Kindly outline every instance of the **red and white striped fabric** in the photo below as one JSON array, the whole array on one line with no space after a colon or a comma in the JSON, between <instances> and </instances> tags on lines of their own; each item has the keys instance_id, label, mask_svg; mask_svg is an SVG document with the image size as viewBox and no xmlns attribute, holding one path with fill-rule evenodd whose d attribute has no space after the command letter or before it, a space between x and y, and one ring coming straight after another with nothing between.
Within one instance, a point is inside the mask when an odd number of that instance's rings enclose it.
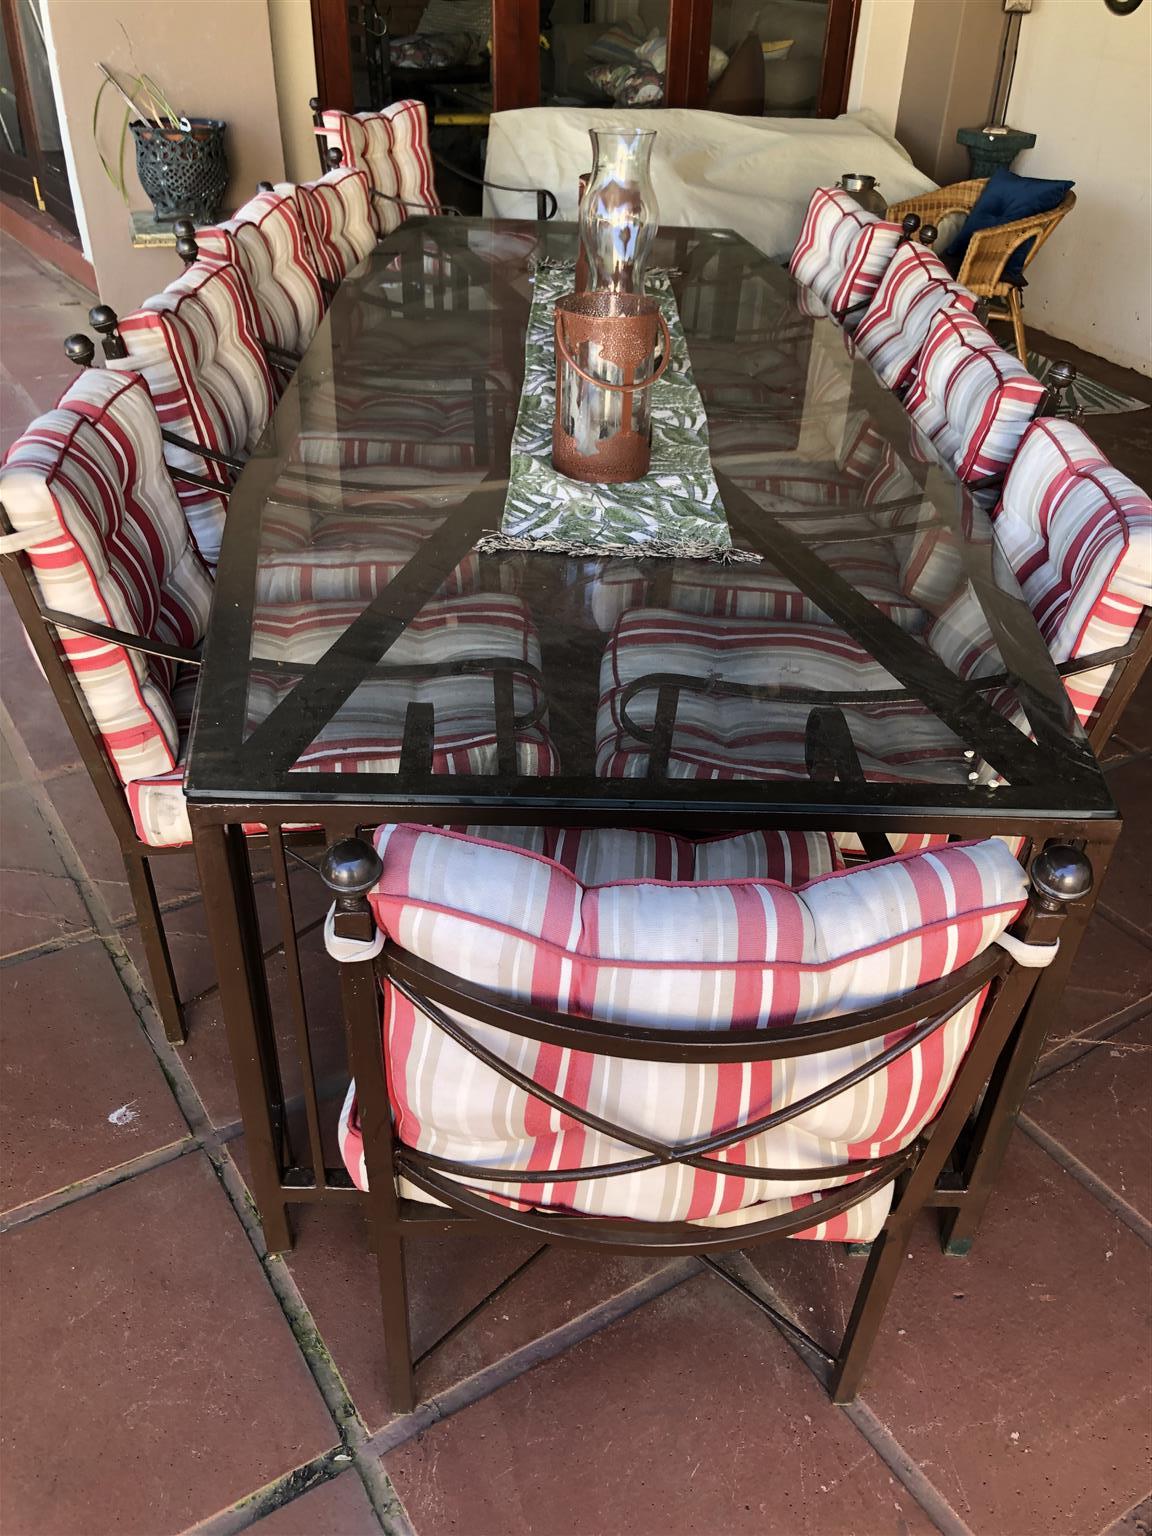
<instances>
[{"instance_id":1,"label":"red and white striped fabric","mask_svg":"<svg viewBox=\"0 0 1152 1536\"><path fill-rule=\"evenodd\" d=\"M1015 573L1055 661L1063 662L1122 645L1130 638L1145 609L1152 605L1152 503L1148 495L1107 462L1091 439L1073 422L1043 418L1029 427L1006 480L995 516L995 537ZM1066 678L1068 691L1081 722L1090 725L1115 671L1106 666Z\"/></svg>"},{"instance_id":2,"label":"red and white striped fabric","mask_svg":"<svg viewBox=\"0 0 1152 1536\"><path fill-rule=\"evenodd\" d=\"M296 199L275 191L260 193L241 208L233 218L214 227L197 231L196 239L201 256L220 260L239 268L246 277L254 297L263 339L274 346L302 354L313 338L325 305Z\"/></svg>"},{"instance_id":3,"label":"red and white striped fabric","mask_svg":"<svg viewBox=\"0 0 1152 1536\"><path fill-rule=\"evenodd\" d=\"M254 298L244 275L236 266L209 259L197 261L168 287L118 323L128 354L124 360L109 360L108 368L140 372L147 382L162 427L216 452L243 456L251 450L269 418L275 393L261 340ZM228 470L185 449L165 444L165 459L173 471L178 494L200 552L211 566L218 561L227 505ZM178 473L184 469L221 485L219 493L179 481Z\"/></svg>"},{"instance_id":4,"label":"red and white striped fabric","mask_svg":"<svg viewBox=\"0 0 1152 1536\"><path fill-rule=\"evenodd\" d=\"M1044 395L1043 385L1029 374L1021 362L1002 348L972 314L947 308L933 318L919 360L917 377L905 400L905 407L919 429L925 433L940 456L962 481L975 481L1006 474L1020 442Z\"/></svg>"},{"instance_id":5,"label":"red and white striped fabric","mask_svg":"<svg viewBox=\"0 0 1152 1536\"><path fill-rule=\"evenodd\" d=\"M209 575L190 538L187 523L165 468L159 427L146 384L139 375L91 369L74 378L55 409L34 421L8 452L0 478L0 496L15 531L44 535L27 550L44 605L88 620L186 648L197 647L204 634L212 591ZM179 725L172 697L178 669L173 662L128 651L115 644L61 631L64 653L115 769L124 784L172 769L180 751Z\"/></svg>"},{"instance_id":6,"label":"red and white striped fabric","mask_svg":"<svg viewBox=\"0 0 1152 1536\"><path fill-rule=\"evenodd\" d=\"M261 554L256 574L256 595L258 604L326 603L331 601L372 600L414 557L442 524L443 518L424 514L371 519L342 516L341 510L318 516L311 506L294 506L279 502L266 508L261 528ZM477 583L479 556L470 552L446 579L437 596L461 596L473 592Z\"/></svg>"},{"instance_id":7,"label":"red and white striped fabric","mask_svg":"<svg viewBox=\"0 0 1152 1536\"><path fill-rule=\"evenodd\" d=\"M802 231L789 263L790 274L838 319L850 308L873 295L901 239L902 227L868 213L845 192L836 188L816 188L810 203Z\"/></svg>"},{"instance_id":8,"label":"red and white striped fabric","mask_svg":"<svg viewBox=\"0 0 1152 1536\"><path fill-rule=\"evenodd\" d=\"M449 831L400 825L377 831L384 875L370 898L379 926L409 952L464 979L537 1004L628 1026L745 1033L831 1017L890 1000L962 966L997 939L1023 908L1027 887L1021 867L998 841L960 845L822 876L794 890L759 876L638 878L589 884L550 858ZM677 1166L574 1182L523 1181L517 1171L578 1170L635 1156L634 1146L597 1132L516 1087L447 1036L390 985L384 986L383 1033L396 1133L401 1143L445 1158L508 1169L508 1181L469 1186L512 1206L641 1220L739 1226L807 1206L818 1192L846 1181L799 1171L899 1151L915 1138L941 1105L975 1032L983 997L963 1007L926 1040L868 1080L717 1155L715 1171ZM454 1015L471 1036L531 1080L626 1130L670 1143L731 1131L813 1093L876 1057L892 1036L808 1057L720 1065L650 1062L571 1051ZM807 1229L801 1236L843 1240L875 1237L890 1203L891 1185L860 1207ZM340 1122L342 1154L356 1184L366 1183L353 1087ZM797 1169L796 1177L769 1180L741 1176L741 1163ZM426 1198L401 1180L401 1193Z\"/></svg>"},{"instance_id":9,"label":"red and white striped fabric","mask_svg":"<svg viewBox=\"0 0 1152 1536\"><path fill-rule=\"evenodd\" d=\"M625 700L629 685L646 676L676 674L704 681L852 692L899 689L900 684L848 635L829 625L698 618L665 610L639 609L622 616L607 646L601 670L597 736L597 770L603 777L643 777L648 771L649 746L629 728L653 729L658 689L649 687ZM670 777L764 780L806 778L805 735L811 704L749 700L706 689L680 691L667 773ZM843 707L865 776L874 783L907 780L963 782L969 769L962 742L916 699Z\"/></svg>"},{"instance_id":10,"label":"red and white striped fabric","mask_svg":"<svg viewBox=\"0 0 1152 1536\"><path fill-rule=\"evenodd\" d=\"M284 183L277 186L277 193L295 198L307 236L313 262L320 277L336 286L376 247L376 234L368 174L352 167L342 166L311 182L298 184Z\"/></svg>"},{"instance_id":11,"label":"red and white striped fabric","mask_svg":"<svg viewBox=\"0 0 1152 1536\"><path fill-rule=\"evenodd\" d=\"M371 678L359 687L294 762L293 773L395 773L399 767L408 704L429 703L434 710L433 773L490 773L496 768L498 747L493 684L489 673L412 678ZM384 664L392 668L497 658L540 666L539 644L527 610L519 600L498 594L482 594L428 604L388 651ZM260 673L260 659L308 666L318 662L364 606L328 601L262 605L253 624L253 663L248 692L248 729L253 729L289 696L299 677L281 670ZM191 841L182 782L186 737L181 737L179 761L171 772L130 785L129 799L141 835L154 844L177 845ZM548 734L539 683L528 671L515 674L512 700L517 717L540 717L514 731L518 772L529 775L555 772L556 757Z\"/></svg>"},{"instance_id":12,"label":"red and white striped fabric","mask_svg":"<svg viewBox=\"0 0 1152 1536\"><path fill-rule=\"evenodd\" d=\"M939 310L950 308L973 312L977 298L957 283L939 258L915 242L905 242L895 252L853 337L853 349L866 358L882 382L890 389L896 391L910 383L931 324Z\"/></svg>"},{"instance_id":13,"label":"red and white striped fabric","mask_svg":"<svg viewBox=\"0 0 1152 1536\"><path fill-rule=\"evenodd\" d=\"M343 165L367 171L372 187L384 195L372 198L372 210L377 230L382 235L390 232L414 213L440 213L430 147L426 106L418 100L403 100L378 111L354 114L336 110L325 111L316 134L342 150Z\"/></svg>"}]
</instances>

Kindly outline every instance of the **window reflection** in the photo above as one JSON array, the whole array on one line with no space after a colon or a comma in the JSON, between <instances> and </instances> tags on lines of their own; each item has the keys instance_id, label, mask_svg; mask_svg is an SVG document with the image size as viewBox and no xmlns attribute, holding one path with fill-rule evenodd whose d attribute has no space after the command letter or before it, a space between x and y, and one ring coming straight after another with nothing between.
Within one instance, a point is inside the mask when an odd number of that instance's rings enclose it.
<instances>
[{"instance_id":1,"label":"window reflection","mask_svg":"<svg viewBox=\"0 0 1152 1536\"><path fill-rule=\"evenodd\" d=\"M822 62L829 7L826 0L713 0L712 49L725 55L723 72L710 88L709 105L712 109L741 115L794 116L815 115L820 90Z\"/></svg>"}]
</instances>

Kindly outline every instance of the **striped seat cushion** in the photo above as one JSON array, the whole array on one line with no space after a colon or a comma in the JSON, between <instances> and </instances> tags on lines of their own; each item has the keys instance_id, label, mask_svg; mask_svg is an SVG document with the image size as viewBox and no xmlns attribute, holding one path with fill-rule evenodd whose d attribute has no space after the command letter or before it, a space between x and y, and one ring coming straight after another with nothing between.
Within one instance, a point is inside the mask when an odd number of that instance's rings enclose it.
<instances>
[{"instance_id":1,"label":"striped seat cushion","mask_svg":"<svg viewBox=\"0 0 1152 1536\"><path fill-rule=\"evenodd\" d=\"M27 552L44 605L132 633L188 648L197 646L204 635L211 598L210 577L189 536L188 526L166 471L158 423L145 382L140 375L91 369L74 378L54 410L36 419L8 452L0 479L0 495L14 530L44 533ZM171 661L130 652L115 644L61 632L64 654L117 773L124 784L171 769L179 759L180 733L172 696L177 670Z\"/></svg>"},{"instance_id":2,"label":"striped seat cushion","mask_svg":"<svg viewBox=\"0 0 1152 1536\"><path fill-rule=\"evenodd\" d=\"M362 683L295 761L293 773L396 773L399 767L409 703L431 704L434 716L433 773L491 773L497 768L498 742L492 672L442 673L405 678L377 677ZM386 665L397 668L499 659L540 667L539 645L528 612L518 599L497 593L431 603L411 622L386 655ZM253 667L248 688L248 729L253 729L290 695L300 674L259 667L261 659L307 667L320 659L364 605L303 602L260 605L253 627ZM186 736L181 737L179 760L170 771L131 785L129 799L139 831L152 844L172 846L191 841L182 783ZM555 772L557 760L547 730L539 681L528 670L514 674L513 707L521 723L514 731L517 771L526 775Z\"/></svg>"},{"instance_id":3,"label":"striped seat cushion","mask_svg":"<svg viewBox=\"0 0 1152 1536\"><path fill-rule=\"evenodd\" d=\"M338 510L318 516L311 506L293 506L282 502L266 507L261 527L261 554L256 573L256 602L272 605L373 599L412 559L441 526L444 518L422 514L374 519L347 517ZM471 552L446 578L438 596L462 596L475 590L480 558Z\"/></svg>"},{"instance_id":4,"label":"striped seat cushion","mask_svg":"<svg viewBox=\"0 0 1152 1536\"><path fill-rule=\"evenodd\" d=\"M1003 350L974 316L960 310L944 309L932 319L919 360L917 376L904 402L908 413L939 454L961 480L972 482L1005 475L1045 391L1016 358Z\"/></svg>"},{"instance_id":5,"label":"striped seat cushion","mask_svg":"<svg viewBox=\"0 0 1152 1536\"><path fill-rule=\"evenodd\" d=\"M692 874L590 882L543 854L499 846L464 834L400 825L377 831L384 873L371 899L379 926L410 952L466 980L533 1003L628 1026L746 1032L824 1018L895 998L968 962L997 938L1021 911L1027 890L1022 870L1001 843L955 844L935 852L824 875L797 888L739 871L743 849L724 856L733 873L717 878ZM516 1172L578 1169L635 1156L635 1148L549 1108L441 1033L423 1013L388 984L384 987L383 1030L396 1132L401 1143L459 1161L509 1169L508 1181L470 1186L512 1206L647 1220L739 1225L809 1204L815 1193L840 1181L799 1171L896 1151L908 1144L937 1111L972 1038L982 998L958 1010L942 1028L875 1077L718 1156L716 1171L664 1166L606 1179L525 1182ZM532 1041L457 1014L458 1021L491 1052L567 1100L630 1131L673 1143L735 1129L818 1089L877 1055L887 1041L878 1040L804 1059L715 1066L608 1058ZM885 1197L803 1236L874 1237L888 1209ZM363 1188L365 1175L354 1096L350 1093L341 1125L342 1148L352 1178ZM740 1176L742 1162L798 1171L794 1177L768 1180Z\"/></svg>"},{"instance_id":6,"label":"striped seat cushion","mask_svg":"<svg viewBox=\"0 0 1152 1536\"><path fill-rule=\"evenodd\" d=\"M250 452L269 419L274 397L273 383L261 341L255 302L246 278L238 267L209 258L193 263L181 277L118 323L128 354L124 360L109 360L109 368L136 371L144 375L163 428L220 453L243 456ZM219 484L220 493L176 480L176 488L200 553L213 567L219 558L231 472L185 449L165 444L165 458L175 476L184 469Z\"/></svg>"},{"instance_id":7,"label":"striped seat cushion","mask_svg":"<svg viewBox=\"0 0 1152 1536\"><path fill-rule=\"evenodd\" d=\"M899 390L911 383L929 328L938 311L947 308L973 311L977 298L957 283L939 258L918 244L905 241L894 254L853 337L854 350L867 359L879 378L890 390Z\"/></svg>"},{"instance_id":8,"label":"striped seat cushion","mask_svg":"<svg viewBox=\"0 0 1152 1536\"><path fill-rule=\"evenodd\" d=\"M1152 605L1152 502L1147 494L1108 463L1082 429L1065 420L1041 419L1029 427L1006 480L995 518L995 537L1013 569L1057 663L1123 645L1130 638L1145 609ZM1110 682L1114 668L1106 666L1066 678L1067 689L1082 723L1091 724Z\"/></svg>"},{"instance_id":9,"label":"striped seat cushion","mask_svg":"<svg viewBox=\"0 0 1152 1536\"><path fill-rule=\"evenodd\" d=\"M276 191L283 195L294 196L308 240L313 263L320 277L336 286L375 248L376 236L369 179L365 172L343 165L312 182L298 184L286 183L277 186Z\"/></svg>"},{"instance_id":10,"label":"striped seat cushion","mask_svg":"<svg viewBox=\"0 0 1152 1536\"><path fill-rule=\"evenodd\" d=\"M792 276L837 318L860 301L871 298L902 237L901 225L881 220L861 208L848 194L837 188L818 188L813 194L802 231L788 266Z\"/></svg>"},{"instance_id":11,"label":"striped seat cushion","mask_svg":"<svg viewBox=\"0 0 1152 1536\"><path fill-rule=\"evenodd\" d=\"M427 110L422 101L402 100L378 111L352 114L336 110L325 111L316 132L341 149L343 164L366 171L372 187L384 195L371 200L376 230L382 235L389 233L413 213L440 213L429 141Z\"/></svg>"},{"instance_id":12,"label":"striped seat cushion","mask_svg":"<svg viewBox=\"0 0 1152 1536\"><path fill-rule=\"evenodd\" d=\"M296 198L277 192L262 192L244 205L231 220L196 233L200 256L214 258L238 267L246 277L254 297L262 338L271 344L295 353L303 353L312 339L325 305Z\"/></svg>"}]
</instances>

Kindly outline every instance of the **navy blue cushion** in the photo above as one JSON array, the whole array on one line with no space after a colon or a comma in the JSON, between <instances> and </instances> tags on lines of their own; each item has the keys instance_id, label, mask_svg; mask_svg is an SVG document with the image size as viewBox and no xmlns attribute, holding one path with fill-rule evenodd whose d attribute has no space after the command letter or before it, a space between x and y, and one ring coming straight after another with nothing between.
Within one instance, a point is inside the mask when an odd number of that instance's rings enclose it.
<instances>
[{"instance_id":1,"label":"navy blue cushion","mask_svg":"<svg viewBox=\"0 0 1152 1536\"><path fill-rule=\"evenodd\" d=\"M954 262L958 271L973 234L981 230L1053 210L1062 202L1075 182L1021 176L999 167L990 178L968 215L956 239L948 248L949 266ZM1024 260L1033 242L1030 238L1016 248L1005 267L1004 276L1009 281L1022 281Z\"/></svg>"}]
</instances>

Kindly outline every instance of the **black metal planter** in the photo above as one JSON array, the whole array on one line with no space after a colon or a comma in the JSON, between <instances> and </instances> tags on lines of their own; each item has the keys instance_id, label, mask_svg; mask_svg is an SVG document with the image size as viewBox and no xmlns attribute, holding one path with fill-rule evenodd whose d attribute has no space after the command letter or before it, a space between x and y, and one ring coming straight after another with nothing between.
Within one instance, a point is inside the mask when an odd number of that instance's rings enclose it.
<instances>
[{"instance_id":1,"label":"black metal planter","mask_svg":"<svg viewBox=\"0 0 1152 1536\"><path fill-rule=\"evenodd\" d=\"M190 129L159 128L154 124L138 120L130 124L136 144L137 170L142 186L152 201L157 219L166 221L186 217L200 223L211 223L218 215L229 175L223 140L226 123L220 120L192 119Z\"/></svg>"}]
</instances>

